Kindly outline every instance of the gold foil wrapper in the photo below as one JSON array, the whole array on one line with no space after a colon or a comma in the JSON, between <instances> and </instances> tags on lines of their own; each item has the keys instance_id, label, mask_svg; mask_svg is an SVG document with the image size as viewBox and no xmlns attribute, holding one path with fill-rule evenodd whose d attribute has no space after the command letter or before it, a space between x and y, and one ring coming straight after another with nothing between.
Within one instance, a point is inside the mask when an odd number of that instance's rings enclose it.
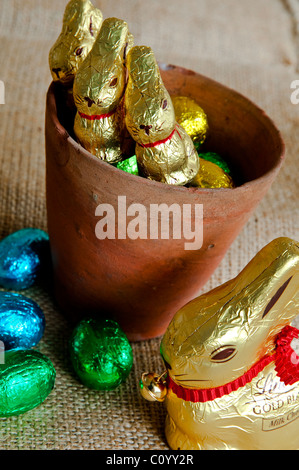
<instances>
[{"instance_id":1,"label":"gold foil wrapper","mask_svg":"<svg viewBox=\"0 0 299 470\"><path fill-rule=\"evenodd\" d=\"M136 155L141 175L150 179L173 185L184 185L191 181L197 173L199 168L199 160L191 138L182 127L177 124L171 98L163 83L153 51L147 46L135 46L128 52L127 63L129 75L125 96L126 124L129 132L136 143Z\"/></svg>"},{"instance_id":2,"label":"gold foil wrapper","mask_svg":"<svg viewBox=\"0 0 299 470\"><path fill-rule=\"evenodd\" d=\"M172 449L266 450L277 449L299 449L298 419L299 415L299 383L297 377L292 385L286 385L276 371L278 365L271 361L247 383L242 384L242 378L262 359L275 353L277 335L298 315L299 299L299 242L283 237L274 240L261 250L237 277L191 301L175 314L162 340L161 351L169 377L176 384L189 391L223 387L233 381L238 381L240 387L223 395L204 402L192 402L180 397L170 388L165 399L167 414L165 431L168 443Z\"/></svg>"},{"instance_id":3,"label":"gold foil wrapper","mask_svg":"<svg viewBox=\"0 0 299 470\"><path fill-rule=\"evenodd\" d=\"M64 15L62 30L57 40L51 49L49 55L49 65L53 80L60 82L67 86L71 86L78 69L92 48L99 32L103 21L103 17L102 13L99 9L94 7L90 0L72 0L67 4Z\"/></svg>"},{"instance_id":4,"label":"gold foil wrapper","mask_svg":"<svg viewBox=\"0 0 299 470\"><path fill-rule=\"evenodd\" d=\"M80 67L75 77L73 90L75 103L77 110L74 126L75 135L82 146L98 158L111 163L121 161L126 153L127 146L132 142L125 126L123 101L126 82L126 55L133 43L133 36L129 32L127 22L115 18L109 18L104 21L100 32L91 51Z\"/></svg>"},{"instance_id":5,"label":"gold foil wrapper","mask_svg":"<svg viewBox=\"0 0 299 470\"><path fill-rule=\"evenodd\" d=\"M141 378L139 386L140 386L140 392L143 397L144 398L149 401L156 401L163 402L165 398L167 393L166 382L163 378L164 373L160 376L154 373L144 373Z\"/></svg>"},{"instance_id":6,"label":"gold foil wrapper","mask_svg":"<svg viewBox=\"0 0 299 470\"><path fill-rule=\"evenodd\" d=\"M192 139L194 143L202 144L205 140L209 129L207 116L203 109L192 99L188 97L180 96L174 96L172 100L175 112L176 119L179 124L184 128L187 133Z\"/></svg>"},{"instance_id":7,"label":"gold foil wrapper","mask_svg":"<svg viewBox=\"0 0 299 470\"><path fill-rule=\"evenodd\" d=\"M234 188L234 183L231 177L225 172L216 164L206 160L199 158L200 162L200 167L199 171L196 176L189 185L192 186L202 188Z\"/></svg>"}]
</instances>

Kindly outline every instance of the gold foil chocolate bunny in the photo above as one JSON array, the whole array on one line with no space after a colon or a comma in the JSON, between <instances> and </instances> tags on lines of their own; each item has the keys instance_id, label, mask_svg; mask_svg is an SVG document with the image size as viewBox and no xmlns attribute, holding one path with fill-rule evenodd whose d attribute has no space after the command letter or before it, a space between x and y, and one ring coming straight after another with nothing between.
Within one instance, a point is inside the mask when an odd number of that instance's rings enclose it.
<instances>
[{"instance_id":1,"label":"gold foil chocolate bunny","mask_svg":"<svg viewBox=\"0 0 299 470\"><path fill-rule=\"evenodd\" d=\"M185 185L195 177L199 169L200 164L193 142L184 129L176 123L174 109L170 96L163 83L155 57L151 48L144 46L135 46L128 52L127 63L129 77L125 95L126 123L129 132L136 143L136 155L141 174L150 179L174 185Z\"/></svg>"},{"instance_id":2,"label":"gold foil chocolate bunny","mask_svg":"<svg viewBox=\"0 0 299 470\"><path fill-rule=\"evenodd\" d=\"M126 83L126 54L133 42L133 37L129 32L127 22L116 18L109 18L104 21L100 32L92 49L76 74L73 91L77 112L74 127L74 131L78 140L83 147L100 159L112 163L121 161L126 151L126 145L127 131L125 126L123 100Z\"/></svg>"},{"instance_id":3,"label":"gold foil chocolate bunny","mask_svg":"<svg viewBox=\"0 0 299 470\"><path fill-rule=\"evenodd\" d=\"M49 63L52 76L54 81L71 87L76 73L80 65L87 56L92 48L101 27L103 20L103 16L100 10L94 7L89 0L72 0L67 4L64 15L62 31L57 40L51 49L49 55Z\"/></svg>"},{"instance_id":4,"label":"gold foil chocolate bunny","mask_svg":"<svg viewBox=\"0 0 299 470\"><path fill-rule=\"evenodd\" d=\"M299 358L292 348L291 341L299 335L299 330L289 325L298 314L299 300L299 243L287 238L278 238L263 248L236 278L188 303L173 318L162 340L161 352L167 368L167 378L148 374L142 377L142 395L153 400L158 389L158 402L164 396L163 387L168 388L165 400L168 415L166 421L166 436L171 449L237 449L242 450L267 449L299 449Z\"/></svg>"}]
</instances>

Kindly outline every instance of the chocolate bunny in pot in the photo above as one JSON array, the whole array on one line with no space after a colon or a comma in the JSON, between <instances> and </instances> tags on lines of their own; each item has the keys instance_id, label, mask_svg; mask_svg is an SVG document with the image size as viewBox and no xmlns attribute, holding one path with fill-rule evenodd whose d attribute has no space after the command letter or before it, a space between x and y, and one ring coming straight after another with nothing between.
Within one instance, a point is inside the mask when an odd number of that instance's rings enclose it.
<instances>
[{"instance_id":1,"label":"chocolate bunny in pot","mask_svg":"<svg viewBox=\"0 0 299 470\"><path fill-rule=\"evenodd\" d=\"M62 30L58 38L52 47L49 54L49 64L52 77L54 82L59 82L67 87L72 87L73 81L79 67L92 48L102 25L103 17L102 13L99 9L94 7L90 0L71 0L67 5L64 13Z\"/></svg>"},{"instance_id":2,"label":"chocolate bunny in pot","mask_svg":"<svg viewBox=\"0 0 299 470\"><path fill-rule=\"evenodd\" d=\"M125 21L115 18L108 18L103 23L101 30L91 51L77 72L74 83L74 98L77 109L74 126L75 135L83 147L101 160L111 163L120 162L126 155L130 156L130 146L132 142L127 132L125 124L123 101L127 78L126 59L128 51L132 45L134 40Z\"/></svg>"},{"instance_id":3,"label":"chocolate bunny in pot","mask_svg":"<svg viewBox=\"0 0 299 470\"><path fill-rule=\"evenodd\" d=\"M129 75L128 83L125 94L125 111L127 129L136 143L136 156L141 174L149 179L175 185L184 185L190 182L198 173L200 162L192 140L183 128L176 123L175 114L171 98L162 81L158 65L151 47L141 46L135 46L128 52L127 63Z\"/></svg>"}]
</instances>

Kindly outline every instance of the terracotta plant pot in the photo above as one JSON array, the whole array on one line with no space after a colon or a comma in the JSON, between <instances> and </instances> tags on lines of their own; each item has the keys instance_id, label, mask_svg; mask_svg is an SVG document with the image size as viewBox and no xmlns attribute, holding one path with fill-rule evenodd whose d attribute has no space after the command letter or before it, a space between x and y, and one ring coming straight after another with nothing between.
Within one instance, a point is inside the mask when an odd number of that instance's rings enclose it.
<instances>
[{"instance_id":1,"label":"terracotta plant pot","mask_svg":"<svg viewBox=\"0 0 299 470\"><path fill-rule=\"evenodd\" d=\"M83 317L94 315L112 317L119 323L131 341L144 340L162 335L175 312L198 293L210 277L260 201L265 195L278 172L284 157L284 145L279 132L265 113L243 96L212 80L188 70L172 66L161 66L162 78L171 95L191 96L206 112L209 120L210 134L205 144L207 149L218 152L226 158L234 171L238 186L234 189L198 189L172 186L131 175L99 160L85 150L74 140L63 103L60 99L58 88L52 83L47 94L46 125L46 169L48 227L53 261L56 300L71 321L76 322ZM150 204L189 205L203 204L203 246L195 251L185 250L185 239L130 239L98 239L95 234L95 227L100 218L95 215L97 206L105 203L114 207L116 214L116 235L118 232L118 196L125 196L127 208L134 203L142 204L150 214Z\"/></svg>"}]
</instances>

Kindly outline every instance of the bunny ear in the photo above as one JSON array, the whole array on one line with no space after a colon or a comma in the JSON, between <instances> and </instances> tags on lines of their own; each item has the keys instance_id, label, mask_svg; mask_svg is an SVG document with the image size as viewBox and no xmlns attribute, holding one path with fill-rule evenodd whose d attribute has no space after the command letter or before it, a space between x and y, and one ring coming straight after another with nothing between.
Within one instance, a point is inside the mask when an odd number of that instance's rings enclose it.
<instances>
[{"instance_id":1,"label":"bunny ear","mask_svg":"<svg viewBox=\"0 0 299 470\"><path fill-rule=\"evenodd\" d=\"M144 94L145 97L149 95L153 99L160 99L166 91L166 89L162 80L158 64L151 48L146 46L134 46L129 52L127 58L127 66L129 71L129 75L131 79L131 84L139 90L140 94Z\"/></svg>"},{"instance_id":2,"label":"bunny ear","mask_svg":"<svg viewBox=\"0 0 299 470\"><path fill-rule=\"evenodd\" d=\"M221 335L229 330L231 338L248 337L255 337L259 344L270 343L275 335L298 315L299 309L299 242L283 237L272 241L257 254L237 277L188 303L174 317L168 329L167 336L173 338L181 353L187 355L196 347L199 351L202 344L209 341L210 336L221 343Z\"/></svg>"},{"instance_id":3,"label":"bunny ear","mask_svg":"<svg viewBox=\"0 0 299 470\"><path fill-rule=\"evenodd\" d=\"M160 76L159 68L157 63L153 52L151 48L147 46L134 46L130 51L128 55L128 67L131 75L135 82L140 76L140 80L144 81L144 77L143 75L145 71L150 72L154 78Z\"/></svg>"},{"instance_id":4,"label":"bunny ear","mask_svg":"<svg viewBox=\"0 0 299 470\"><path fill-rule=\"evenodd\" d=\"M121 54L126 44L129 31L128 30L128 26L126 22L122 20L115 18L108 18L103 21L101 28L91 52L93 56L105 58L103 57L111 56L112 62L117 56Z\"/></svg>"},{"instance_id":5,"label":"bunny ear","mask_svg":"<svg viewBox=\"0 0 299 470\"><path fill-rule=\"evenodd\" d=\"M80 25L85 29L91 31L90 26L93 22L92 17L97 16L94 18L95 28L92 28L92 35L99 30L98 20L100 16L100 24L102 21L102 15L100 10L94 7L90 0L71 0L67 5L65 11L63 21L64 26L70 31L76 31Z\"/></svg>"},{"instance_id":6,"label":"bunny ear","mask_svg":"<svg viewBox=\"0 0 299 470\"><path fill-rule=\"evenodd\" d=\"M238 277L243 281L244 286L239 295L243 294L245 302L248 298L248 322L256 326L264 326L265 322L275 327L281 325L291 322L298 314L299 300L299 245L296 241L283 237L274 240L261 250L246 267Z\"/></svg>"},{"instance_id":7,"label":"bunny ear","mask_svg":"<svg viewBox=\"0 0 299 470\"><path fill-rule=\"evenodd\" d=\"M70 25L78 22L78 18L81 18L82 14L85 10L88 5L89 7L89 0L71 0L66 6L63 19L63 23Z\"/></svg>"}]
</instances>

